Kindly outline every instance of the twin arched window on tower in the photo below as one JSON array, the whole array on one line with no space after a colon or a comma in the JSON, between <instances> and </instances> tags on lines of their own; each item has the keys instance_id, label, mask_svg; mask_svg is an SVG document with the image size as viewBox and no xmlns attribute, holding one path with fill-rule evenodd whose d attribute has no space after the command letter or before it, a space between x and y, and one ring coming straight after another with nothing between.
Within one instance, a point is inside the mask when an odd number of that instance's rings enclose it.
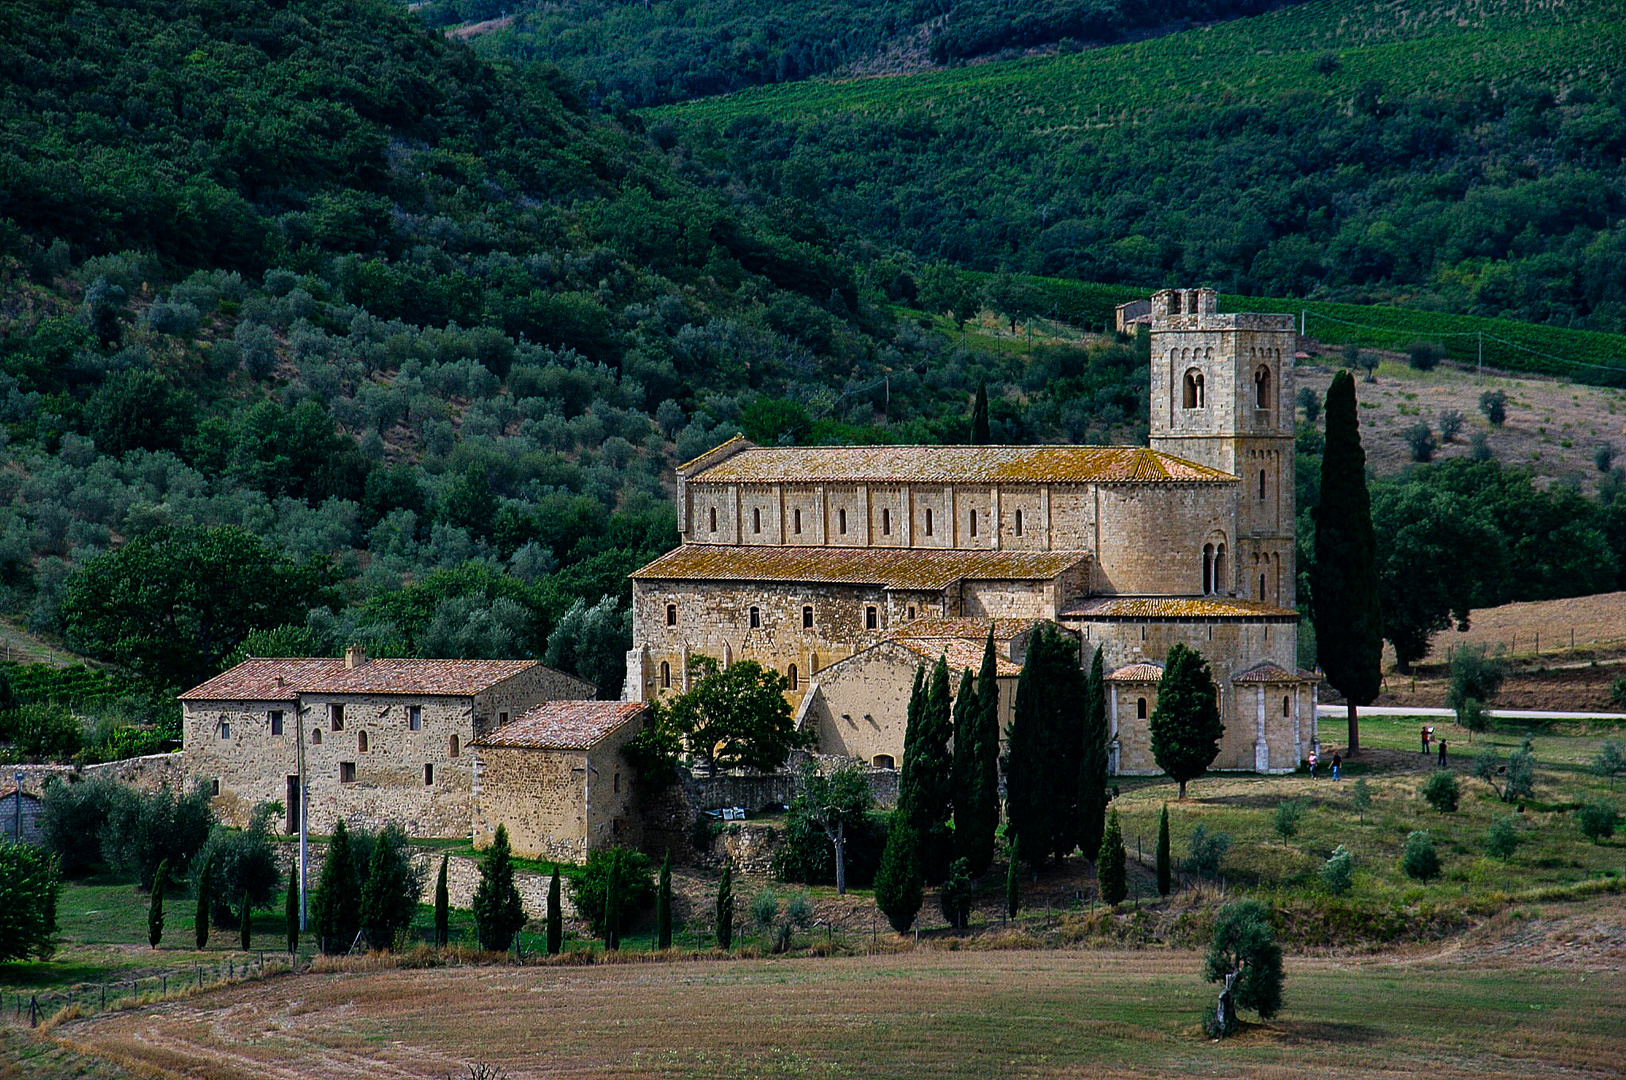
<instances>
[{"instance_id":1,"label":"twin arched window on tower","mask_svg":"<svg viewBox=\"0 0 1626 1080\"><path fill-rule=\"evenodd\" d=\"M1204 407L1204 398L1205 394L1204 379L1203 373L1194 367L1186 371L1183 381L1183 407L1187 409L1200 409Z\"/></svg>"},{"instance_id":2,"label":"twin arched window on tower","mask_svg":"<svg viewBox=\"0 0 1626 1080\"><path fill-rule=\"evenodd\" d=\"M1271 405L1271 372L1269 367L1262 365L1254 371L1255 405L1257 409L1269 409Z\"/></svg>"},{"instance_id":3,"label":"twin arched window on tower","mask_svg":"<svg viewBox=\"0 0 1626 1080\"><path fill-rule=\"evenodd\" d=\"M1225 576L1226 545L1222 542L1205 544L1203 548L1203 586L1202 591L1204 595L1216 595L1222 590Z\"/></svg>"}]
</instances>

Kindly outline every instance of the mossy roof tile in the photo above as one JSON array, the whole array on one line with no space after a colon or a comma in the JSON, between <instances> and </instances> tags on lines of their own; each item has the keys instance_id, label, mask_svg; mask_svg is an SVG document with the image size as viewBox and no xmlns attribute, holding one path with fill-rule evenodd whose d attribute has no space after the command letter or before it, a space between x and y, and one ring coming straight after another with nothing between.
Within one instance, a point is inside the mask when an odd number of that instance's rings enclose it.
<instances>
[{"instance_id":1,"label":"mossy roof tile","mask_svg":"<svg viewBox=\"0 0 1626 1080\"><path fill-rule=\"evenodd\" d=\"M1034 552L685 544L630 575L636 580L778 581L818 584L861 584L893 589L934 591L963 579L996 580L1050 580L1090 557L1087 551L1044 551Z\"/></svg>"},{"instance_id":2,"label":"mossy roof tile","mask_svg":"<svg viewBox=\"0 0 1626 1080\"><path fill-rule=\"evenodd\" d=\"M1226 472L1143 447L910 445L821 447L759 447L746 443L744 448L689 476L690 482L768 483L790 482L911 483L1235 483L1237 478Z\"/></svg>"}]
</instances>

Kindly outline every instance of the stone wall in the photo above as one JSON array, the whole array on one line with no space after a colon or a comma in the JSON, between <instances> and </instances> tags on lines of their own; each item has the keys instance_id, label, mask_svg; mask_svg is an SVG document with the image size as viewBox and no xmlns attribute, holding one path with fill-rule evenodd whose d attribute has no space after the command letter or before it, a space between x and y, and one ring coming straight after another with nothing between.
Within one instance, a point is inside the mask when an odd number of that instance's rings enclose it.
<instances>
[{"instance_id":1,"label":"stone wall","mask_svg":"<svg viewBox=\"0 0 1626 1080\"><path fill-rule=\"evenodd\" d=\"M183 754L177 752L142 756L113 762L84 766L45 764L7 766L0 770L0 775L10 779L20 775L22 790L39 797L50 778L57 778L67 782L97 778L108 779L147 791L156 790L164 786L179 787L187 782Z\"/></svg>"}]
</instances>

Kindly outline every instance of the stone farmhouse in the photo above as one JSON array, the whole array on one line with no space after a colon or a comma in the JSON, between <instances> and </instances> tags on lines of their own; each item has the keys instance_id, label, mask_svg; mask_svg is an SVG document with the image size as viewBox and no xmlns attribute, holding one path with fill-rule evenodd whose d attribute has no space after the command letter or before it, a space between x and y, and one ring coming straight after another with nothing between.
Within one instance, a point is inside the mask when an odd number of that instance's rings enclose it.
<instances>
[{"instance_id":1,"label":"stone farmhouse","mask_svg":"<svg viewBox=\"0 0 1626 1080\"><path fill-rule=\"evenodd\" d=\"M309 797L307 828L326 834L338 820L375 826L396 821L411 835L449 837L469 836L476 768L469 746L545 701L593 698L593 685L532 660L369 659L361 648L351 647L343 658L251 658L181 695L186 773L210 783L222 820L242 825L258 803L276 801L286 807L285 831L297 832L301 748Z\"/></svg>"},{"instance_id":2,"label":"stone farmhouse","mask_svg":"<svg viewBox=\"0 0 1626 1080\"><path fill-rule=\"evenodd\" d=\"M1082 664L1101 646L1110 676L1111 769L1120 774L1155 773L1147 727L1165 654L1176 641L1197 649L1211 662L1226 730L1216 768L1277 772L1294 770L1315 743L1316 675L1296 669L1293 455L1293 319L1290 315L1219 314L1213 289L1160 291L1151 298L1151 447L993 446L759 447L737 437L678 468L679 547L633 574L633 641L624 698L644 702L688 687L695 655L753 660L786 674L792 706L821 739L821 749L886 766L901 760L904 710L916 666L942 654L959 670L977 668L990 630L997 643L1001 688L1013 685L1025 653L1026 627L1052 621L1078 637Z\"/></svg>"}]
</instances>

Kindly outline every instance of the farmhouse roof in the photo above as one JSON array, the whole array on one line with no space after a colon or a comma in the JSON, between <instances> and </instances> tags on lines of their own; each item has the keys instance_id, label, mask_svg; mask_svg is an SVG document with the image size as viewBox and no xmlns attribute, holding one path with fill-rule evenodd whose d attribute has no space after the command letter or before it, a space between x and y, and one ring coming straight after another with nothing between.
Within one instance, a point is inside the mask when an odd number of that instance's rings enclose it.
<instances>
[{"instance_id":1,"label":"farmhouse roof","mask_svg":"<svg viewBox=\"0 0 1626 1080\"><path fill-rule=\"evenodd\" d=\"M1105 676L1108 681L1152 682L1161 681L1164 670L1162 665L1151 662L1136 662L1118 668Z\"/></svg>"},{"instance_id":2,"label":"farmhouse roof","mask_svg":"<svg viewBox=\"0 0 1626 1080\"><path fill-rule=\"evenodd\" d=\"M1260 601L1217 597L1091 597L1076 602L1060 612L1062 618L1078 619L1244 618L1297 619L1297 611Z\"/></svg>"},{"instance_id":3,"label":"farmhouse roof","mask_svg":"<svg viewBox=\"0 0 1626 1080\"><path fill-rule=\"evenodd\" d=\"M975 675L980 673L985 650L985 642L965 638L913 637L900 636L890 639L924 659L927 663L934 663L940 656L944 658L951 673L957 682L959 674L968 668ZM1021 674L1022 666L996 650L996 677L1012 677Z\"/></svg>"},{"instance_id":4,"label":"farmhouse roof","mask_svg":"<svg viewBox=\"0 0 1626 1080\"><path fill-rule=\"evenodd\" d=\"M1034 483L1067 482L1130 483L1234 483L1238 478L1226 472L1144 447L938 445L905 445L809 447L760 447L738 437L679 467L679 473L691 480L749 483L798 482Z\"/></svg>"},{"instance_id":5,"label":"farmhouse roof","mask_svg":"<svg viewBox=\"0 0 1626 1080\"><path fill-rule=\"evenodd\" d=\"M1269 662L1263 662L1233 676L1232 683L1273 683L1282 682L1321 681L1322 675L1301 669L1290 670Z\"/></svg>"},{"instance_id":6,"label":"farmhouse roof","mask_svg":"<svg viewBox=\"0 0 1626 1080\"><path fill-rule=\"evenodd\" d=\"M644 703L588 700L564 700L541 703L475 741L472 745L478 747L496 747L585 750L646 710Z\"/></svg>"},{"instance_id":7,"label":"farmhouse roof","mask_svg":"<svg viewBox=\"0 0 1626 1080\"><path fill-rule=\"evenodd\" d=\"M923 617L903 624L894 631L893 637L946 638L962 638L985 642L991 628L995 641L1008 641L1032 629L1039 620L1031 618L983 618L967 617L947 618Z\"/></svg>"},{"instance_id":8,"label":"farmhouse roof","mask_svg":"<svg viewBox=\"0 0 1626 1080\"><path fill-rule=\"evenodd\" d=\"M706 580L862 584L894 589L939 590L959 580L1050 580L1091 557L1087 551L1035 551L1017 552L781 546L742 546L703 544L685 544L630 575L636 580Z\"/></svg>"},{"instance_id":9,"label":"farmhouse roof","mask_svg":"<svg viewBox=\"0 0 1626 1080\"><path fill-rule=\"evenodd\" d=\"M251 658L178 696L182 701L233 700L292 700L301 693L342 694L401 694L439 696L468 696L480 693L520 673L541 666L536 660L462 660L395 658L370 659L351 668L341 658Z\"/></svg>"}]
</instances>

